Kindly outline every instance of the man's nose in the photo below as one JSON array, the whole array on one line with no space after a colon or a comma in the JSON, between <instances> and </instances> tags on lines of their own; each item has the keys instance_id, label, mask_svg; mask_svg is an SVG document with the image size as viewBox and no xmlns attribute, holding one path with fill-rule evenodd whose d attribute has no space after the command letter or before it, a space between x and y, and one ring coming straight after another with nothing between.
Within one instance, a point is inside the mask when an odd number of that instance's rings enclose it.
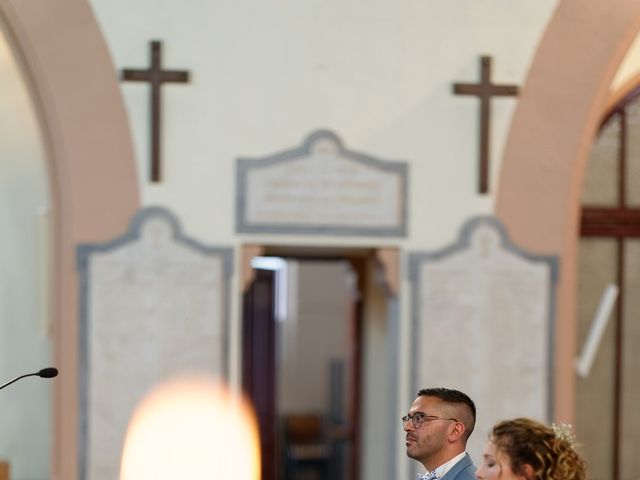
<instances>
[{"instance_id":1,"label":"man's nose","mask_svg":"<svg viewBox=\"0 0 640 480\"><path fill-rule=\"evenodd\" d=\"M403 427L404 431L414 430L413 424L411 420L410 420L406 422Z\"/></svg>"}]
</instances>

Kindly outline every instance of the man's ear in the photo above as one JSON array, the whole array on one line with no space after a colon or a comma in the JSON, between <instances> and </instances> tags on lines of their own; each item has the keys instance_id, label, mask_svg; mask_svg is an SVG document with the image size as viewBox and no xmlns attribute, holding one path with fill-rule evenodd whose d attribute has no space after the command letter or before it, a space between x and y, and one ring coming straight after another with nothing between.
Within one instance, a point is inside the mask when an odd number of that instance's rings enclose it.
<instances>
[{"instance_id":1,"label":"man's ear","mask_svg":"<svg viewBox=\"0 0 640 480\"><path fill-rule=\"evenodd\" d=\"M455 422L449 432L449 439L452 443L457 441L463 436L466 429L464 425L460 422Z\"/></svg>"}]
</instances>

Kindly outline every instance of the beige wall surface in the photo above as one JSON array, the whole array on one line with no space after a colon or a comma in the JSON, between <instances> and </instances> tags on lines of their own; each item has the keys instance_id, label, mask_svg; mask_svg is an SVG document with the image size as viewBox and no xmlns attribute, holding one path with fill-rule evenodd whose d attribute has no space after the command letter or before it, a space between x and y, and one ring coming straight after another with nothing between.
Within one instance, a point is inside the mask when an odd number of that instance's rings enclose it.
<instances>
[{"instance_id":1,"label":"beige wall surface","mask_svg":"<svg viewBox=\"0 0 640 480\"><path fill-rule=\"evenodd\" d=\"M49 268L50 264L51 214L47 173L41 134L30 97L16 60L2 32L0 32L0 158L0 376L4 381L51 364L52 348L50 316L50 289ZM15 478L44 478L49 475L52 425L50 410L53 389L50 380L18 385L3 393L0 409L7 414L0 416L0 458L8 461Z\"/></svg>"},{"instance_id":2,"label":"beige wall surface","mask_svg":"<svg viewBox=\"0 0 640 480\"><path fill-rule=\"evenodd\" d=\"M78 243L109 238L124 231L132 215L139 205L137 180L127 121L113 71L113 67L97 24L87 3L79 0L61 0L53 2L0 0L0 17L31 94L42 134L49 175L53 227L52 254L52 319L54 346L53 360L61 373L54 383L52 477L66 480L76 478L77 466L77 360L77 286L75 272L75 248Z\"/></svg>"},{"instance_id":3,"label":"beige wall surface","mask_svg":"<svg viewBox=\"0 0 640 480\"><path fill-rule=\"evenodd\" d=\"M306 135L320 127L334 130L350 149L410 163L409 236L385 239L384 245L409 250L436 248L449 243L467 218L495 212L506 225L514 242L527 250L560 256L560 281L557 298L557 418L573 419L574 392L576 231L579 195L586 155L616 70L637 32L640 6L636 1L574 0L523 2L465 0L453 3L376 0L363 9L360 1L283 4L279 2L166 2L114 0L56 0L0 0L0 11L27 79L45 138L54 213L54 356L63 372L54 391L55 442L53 468L56 478L74 480L76 472L76 383L77 294L73 251L77 243L108 240L123 232L138 205L162 204L176 213L191 234L209 244L296 244L342 246L374 246L382 243L376 238L271 235L238 236L234 230L235 160L241 156L263 156L297 146ZM158 37L165 42L163 65L192 71L190 84L163 86L165 182L151 185L139 172L147 171L148 88L141 84L118 85L118 71L125 67L145 67L148 63L148 42ZM451 83L478 81L480 54L494 56L493 82L523 85L519 99L498 99L492 103L492 191L487 197L476 194L478 101L452 95ZM400 283L399 403L403 411L409 401L407 373L411 364L407 281ZM232 289L232 381L238 381L239 289L236 281ZM406 474L409 462L398 462L398 475Z\"/></svg>"}]
</instances>

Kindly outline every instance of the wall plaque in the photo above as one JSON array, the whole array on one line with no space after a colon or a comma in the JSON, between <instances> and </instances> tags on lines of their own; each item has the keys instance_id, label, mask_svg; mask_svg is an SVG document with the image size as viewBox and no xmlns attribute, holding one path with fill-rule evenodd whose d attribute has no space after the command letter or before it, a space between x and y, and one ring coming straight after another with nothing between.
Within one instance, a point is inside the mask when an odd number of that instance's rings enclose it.
<instances>
[{"instance_id":1,"label":"wall plaque","mask_svg":"<svg viewBox=\"0 0 640 480\"><path fill-rule=\"evenodd\" d=\"M497 420L520 416L527 416L548 422L553 416L552 368L554 296L557 273L556 258L532 255L511 244L501 223L493 217L474 218L464 226L458 242L441 251L414 253L409 256L412 291L412 351L413 375L411 399L421 387L442 386L459 389L470 395L478 407L478 421L468 449L475 459L479 459L490 428Z\"/></svg>"},{"instance_id":2,"label":"wall plaque","mask_svg":"<svg viewBox=\"0 0 640 480\"><path fill-rule=\"evenodd\" d=\"M251 159L237 159L236 222L237 231L241 233L280 233L346 235L405 236L407 232L407 164L403 162L388 162L345 149L339 138L332 132L323 130L313 133L306 139L301 147L263 158Z\"/></svg>"},{"instance_id":3,"label":"wall plaque","mask_svg":"<svg viewBox=\"0 0 640 480\"><path fill-rule=\"evenodd\" d=\"M78 246L78 267L80 278L80 381L79 396L80 414L79 451L81 479L110 480L118 477L121 450L130 416L138 402L155 385L173 376L185 373L202 373L221 378L227 376L228 295L231 270L231 249L208 247L182 235L178 222L172 214L162 208L149 208L137 213L127 234L106 244Z\"/></svg>"}]
</instances>

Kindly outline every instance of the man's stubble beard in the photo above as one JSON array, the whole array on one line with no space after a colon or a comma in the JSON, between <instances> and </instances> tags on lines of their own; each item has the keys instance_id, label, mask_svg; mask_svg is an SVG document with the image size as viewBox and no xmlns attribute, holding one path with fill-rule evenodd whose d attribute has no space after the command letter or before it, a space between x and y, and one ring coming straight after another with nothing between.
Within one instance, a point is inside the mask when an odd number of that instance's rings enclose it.
<instances>
[{"instance_id":1,"label":"man's stubble beard","mask_svg":"<svg viewBox=\"0 0 640 480\"><path fill-rule=\"evenodd\" d=\"M406 449L406 453L408 457L413 459L422 463L426 462L431 458L437 455L442 450L443 446L444 440L431 436L426 436L413 443L408 447Z\"/></svg>"}]
</instances>

